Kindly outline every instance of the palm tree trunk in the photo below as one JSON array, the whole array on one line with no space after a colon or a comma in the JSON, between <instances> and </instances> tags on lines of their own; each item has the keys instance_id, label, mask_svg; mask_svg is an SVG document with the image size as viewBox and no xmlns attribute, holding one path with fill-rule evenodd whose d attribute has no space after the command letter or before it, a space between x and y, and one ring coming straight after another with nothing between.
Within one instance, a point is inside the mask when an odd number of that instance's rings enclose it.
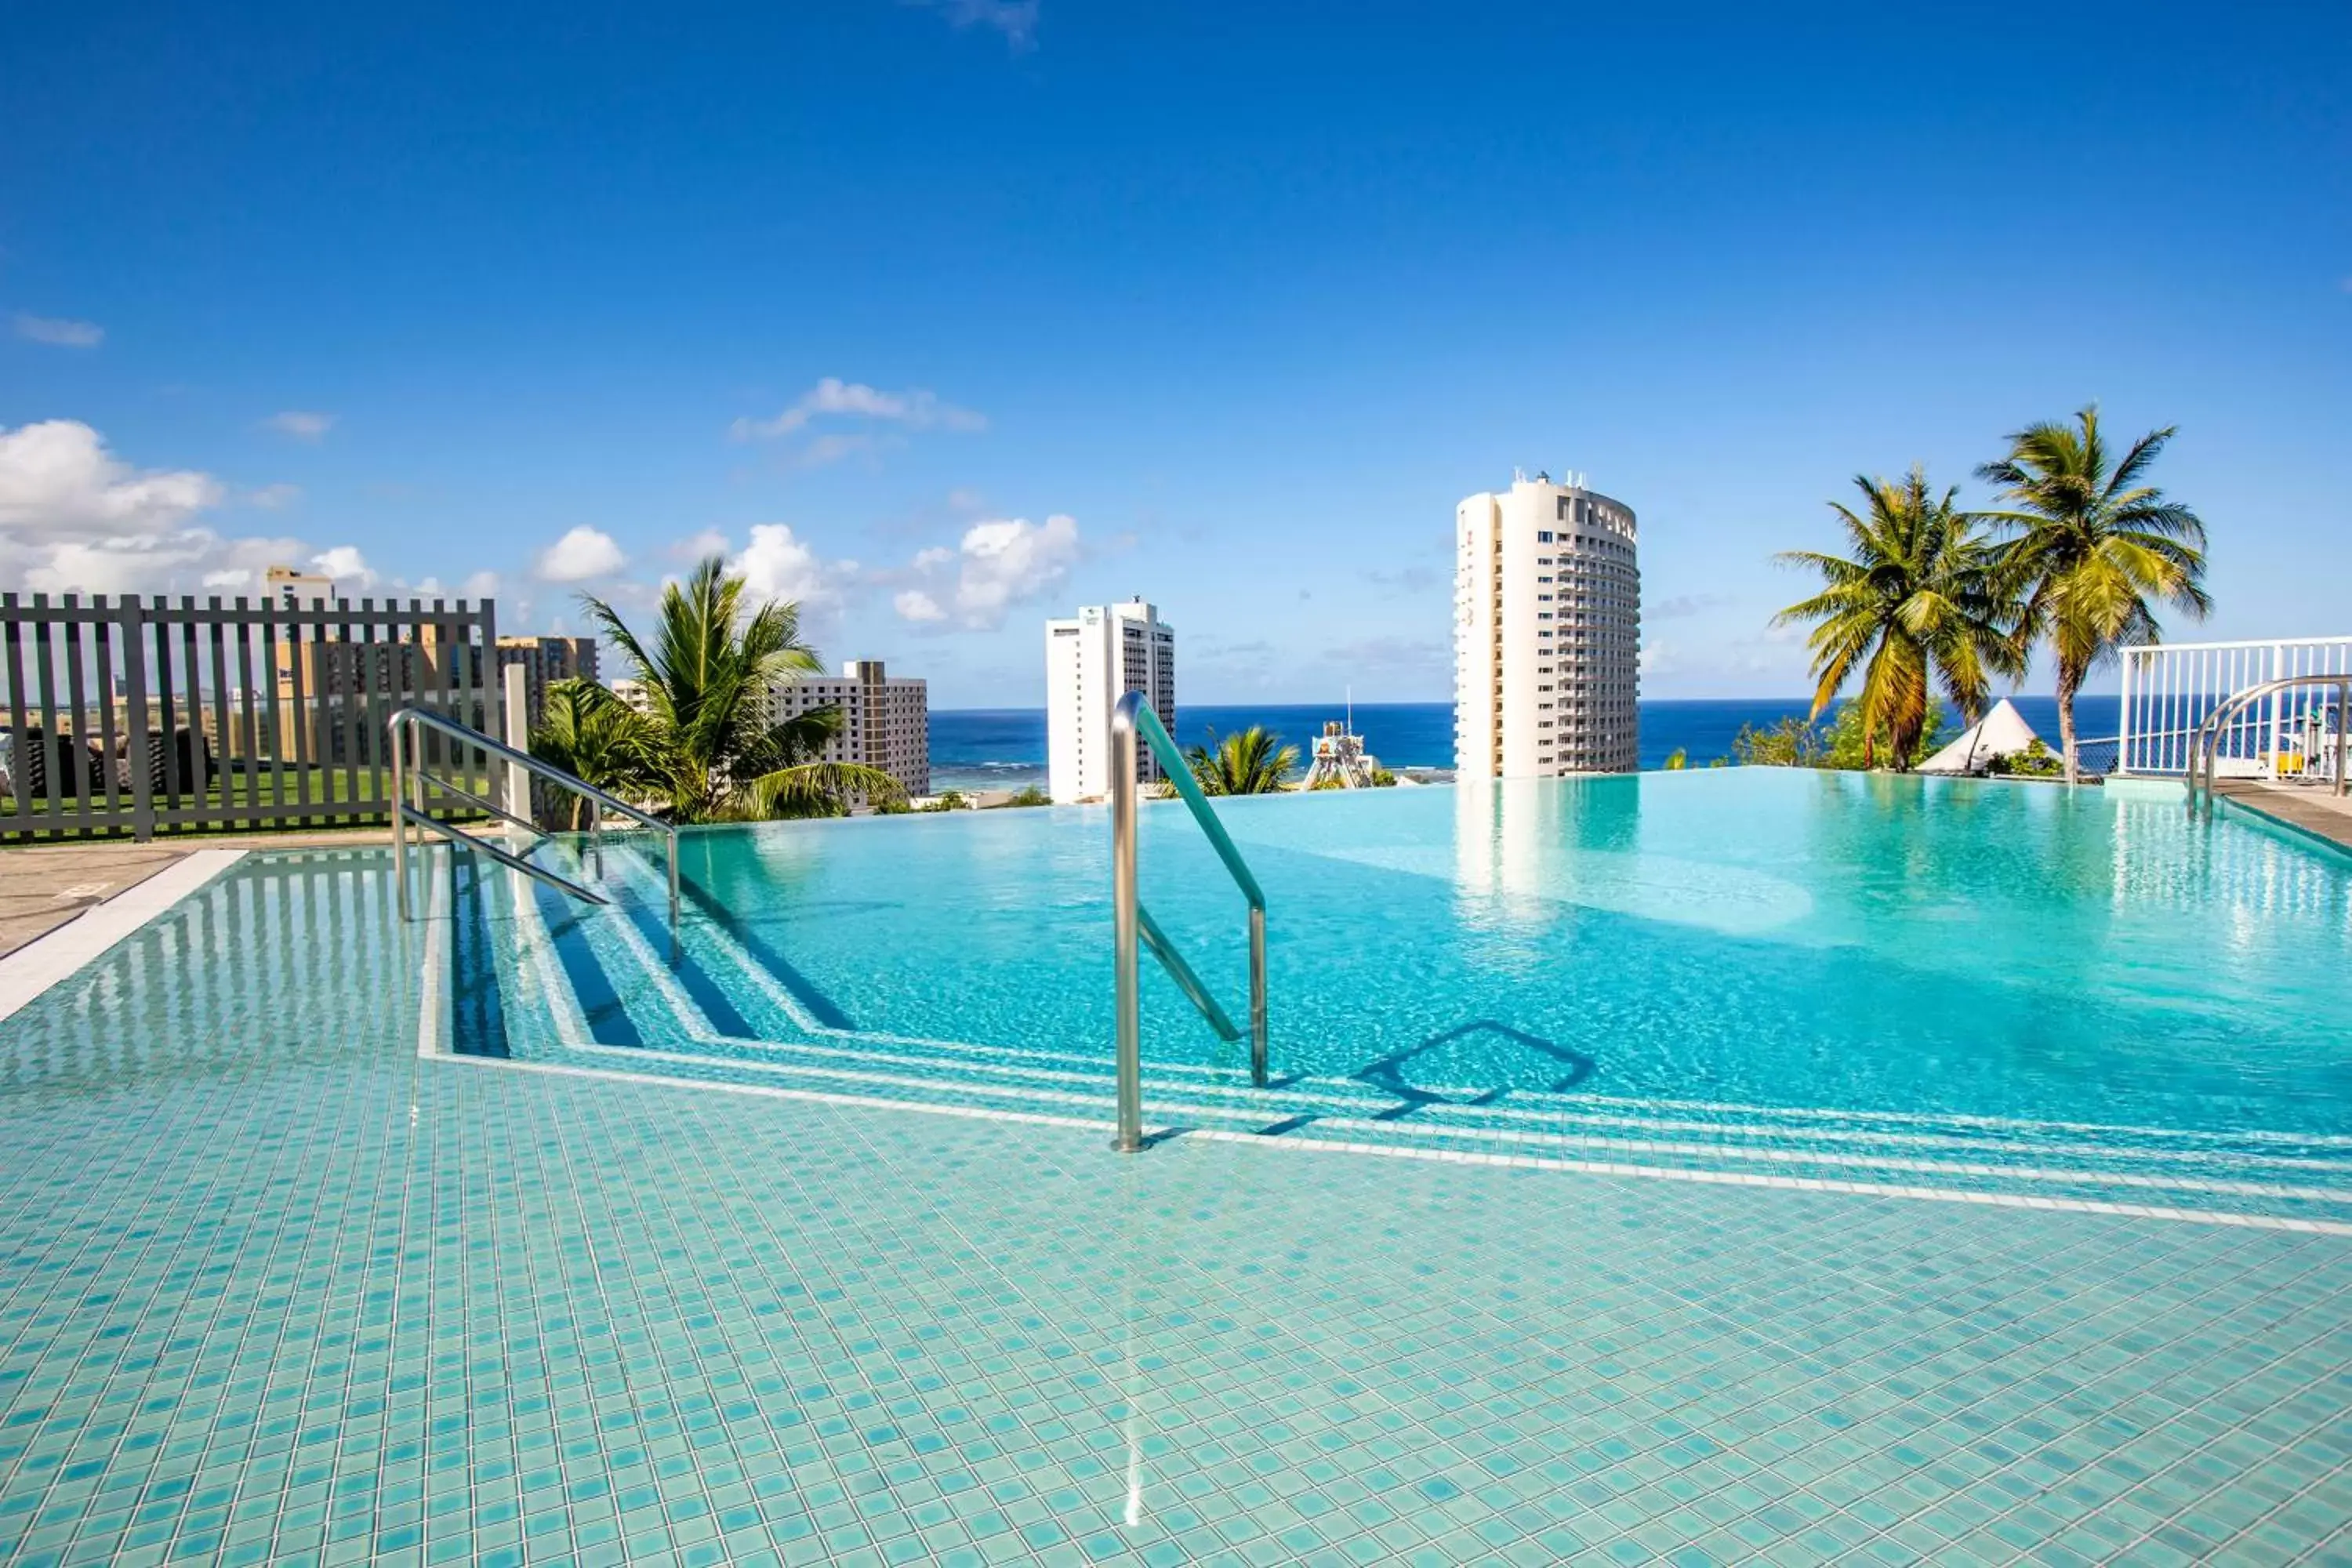
<instances>
[{"instance_id":1,"label":"palm tree trunk","mask_svg":"<svg viewBox=\"0 0 2352 1568\"><path fill-rule=\"evenodd\" d=\"M2083 679L2082 672L2062 663L2059 670L2056 698L2063 762L2063 777L2066 784L2072 786L2079 782L2076 727L2074 704Z\"/></svg>"}]
</instances>

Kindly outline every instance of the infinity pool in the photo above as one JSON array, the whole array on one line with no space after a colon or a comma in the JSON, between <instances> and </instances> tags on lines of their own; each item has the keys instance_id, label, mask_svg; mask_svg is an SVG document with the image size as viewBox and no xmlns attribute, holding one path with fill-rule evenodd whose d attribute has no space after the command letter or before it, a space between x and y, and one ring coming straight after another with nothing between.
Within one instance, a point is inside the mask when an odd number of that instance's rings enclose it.
<instances>
[{"instance_id":1,"label":"infinity pool","mask_svg":"<svg viewBox=\"0 0 2352 1568\"><path fill-rule=\"evenodd\" d=\"M1219 809L1268 894L1272 1051L1277 1069L1460 1095L1545 1089L1631 1098L2223 1130L2352 1133L2352 860L2234 821L2192 825L2171 799L2115 800L2100 791L1774 770L1726 770L1464 789L1413 789L1223 801ZM687 838L690 957L728 941L748 942L794 996L734 986L738 1034L791 1036L787 1004L836 1029L1106 1056L1111 1037L1108 829L1102 812L1066 808L713 831ZM1236 1016L1246 1016L1244 905L1187 814L1171 802L1143 813L1141 897ZM1155 1062L1219 1064L1235 1059L1146 958L1147 1053ZM614 1011L614 1023L649 1042L671 1027L662 996L646 992ZM632 851L614 850L615 878L643 910L656 889Z\"/></svg>"},{"instance_id":2,"label":"infinity pool","mask_svg":"<svg viewBox=\"0 0 2352 1568\"><path fill-rule=\"evenodd\" d=\"M247 855L0 1024L0 1559L15 1563L2328 1563L2352 1554L2352 1152L2347 862L2236 819L2191 828L2175 803L2047 788L1744 772L1228 803L1221 808L1270 896L1276 1082L1263 1089L1147 963L1147 1152L1110 1152L1106 818L1081 809L789 825L688 835L688 915L675 952L643 847L610 840L600 910L444 852L416 879L425 921L399 922L381 848ZM1232 1007L1244 996L1240 903L1178 806L1145 817L1144 899Z\"/></svg>"}]
</instances>

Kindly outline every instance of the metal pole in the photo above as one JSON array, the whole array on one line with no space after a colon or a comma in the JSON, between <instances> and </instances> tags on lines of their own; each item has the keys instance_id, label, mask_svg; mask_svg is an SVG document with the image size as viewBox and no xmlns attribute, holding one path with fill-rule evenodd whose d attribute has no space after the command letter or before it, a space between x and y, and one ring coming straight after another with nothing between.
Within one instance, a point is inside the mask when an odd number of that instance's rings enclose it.
<instances>
[{"instance_id":1,"label":"metal pole","mask_svg":"<svg viewBox=\"0 0 2352 1568\"><path fill-rule=\"evenodd\" d=\"M1142 1150L1140 1068L1138 898L1136 857L1138 739L1133 709L1140 697L1130 692L1115 707L1110 726L1110 786L1113 835L1112 859L1118 1131L1112 1147L1122 1153Z\"/></svg>"},{"instance_id":2,"label":"metal pole","mask_svg":"<svg viewBox=\"0 0 2352 1568\"><path fill-rule=\"evenodd\" d=\"M588 827L590 864L593 874L601 880L603 875L601 853L601 805L592 797L589 801L589 824Z\"/></svg>"},{"instance_id":3,"label":"metal pole","mask_svg":"<svg viewBox=\"0 0 2352 1568\"><path fill-rule=\"evenodd\" d=\"M2336 716L2336 751L2335 773L2336 793L2340 798L2347 794L2347 731L2352 731L2352 680L2348 680L2338 687L2339 700Z\"/></svg>"},{"instance_id":4,"label":"metal pole","mask_svg":"<svg viewBox=\"0 0 2352 1568\"><path fill-rule=\"evenodd\" d=\"M404 796L405 773L403 755L405 746L405 728L396 716L389 724L391 748L391 782L394 871L396 884L396 903L398 917L404 923L411 920L409 879L407 874L405 819L401 809Z\"/></svg>"},{"instance_id":5,"label":"metal pole","mask_svg":"<svg viewBox=\"0 0 2352 1568\"><path fill-rule=\"evenodd\" d=\"M1253 1083L1256 1088L1266 1088L1268 1074L1267 984L1265 952L1265 917L1264 909L1254 904L1249 910L1249 935L1251 974L1251 1050Z\"/></svg>"}]
</instances>

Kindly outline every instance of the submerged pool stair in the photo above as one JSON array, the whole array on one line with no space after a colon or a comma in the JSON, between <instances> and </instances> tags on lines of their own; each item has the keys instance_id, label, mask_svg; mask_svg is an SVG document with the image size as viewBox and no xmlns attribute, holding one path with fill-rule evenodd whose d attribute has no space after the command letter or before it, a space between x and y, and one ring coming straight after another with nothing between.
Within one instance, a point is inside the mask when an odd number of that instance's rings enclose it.
<instances>
[{"instance_id":1,"label":"submerged pool stair","mask_svg":"<svg viewBox=\"0 0 2352 1568\"><path fill-rule=\"evenodd\" d=\"M2111 1127L1940 1114L1899 1114L1467 1088L1406 1089L1360 1079L1273 1076L1262 1089L1241 1061L1229 1067L1165 1062L1141 1073L1144 1139L1164 1148L1220 1140L1332 1153L1505 1165L1528 1171L1804 1189L1864 1196L1923 1198L2352 1232L2352 1139ZM870 1110L1022 1120L1097 1131L1113 1127L1118 1091L1116 1065L1100 1054L906 1037L849 1026L755 936L689 901L686 942L672 955L659 869L618 846L607 853L609 907L580 905L487 862L454 865L453 986L458 1004L445 1054L493 1056L537 1068L656 1079L726 1092L774 1095ZM499 1012L495 1030L479 1021L487 1000Z\"/></svg>"}]
</instances>

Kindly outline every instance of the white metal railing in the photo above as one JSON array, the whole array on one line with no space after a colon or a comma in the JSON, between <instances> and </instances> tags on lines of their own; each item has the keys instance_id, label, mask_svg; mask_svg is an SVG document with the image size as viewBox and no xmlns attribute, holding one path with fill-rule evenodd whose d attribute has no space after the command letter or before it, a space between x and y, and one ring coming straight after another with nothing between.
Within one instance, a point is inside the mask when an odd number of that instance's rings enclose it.
<instances>
[{"instance_id":1,"label":"white metal railing","mask_svg":"<svg viewBox=\"0 0 2352 1568\"><path fill-rule=\"evenodd\" d=\"M2139 646L2123 649L2117 771L2127 775L2186 776L2200 729L2231 696L2256 686L2315 676L2352 673L2352 635L2347 637ZM2305 773L2320 747L2331 747L2337 717L2331 688L2286 686L2223 716L2211 740L2212 764L2221 775L2279 777Z\"/></svg>"},{"instance_id":2,"label":"white metal railing","mask_svg":"<svg viewBox=\"0 0 2352 1568\"><path fill-rule=\"evenodd\" d=\"M2334 697L2336 726L2325 745L2315 736L2297 760L2306 782L2328 782L2338 797L2346 795L2352 781L2347 763L2352 761L2352 727L2341 722L2346 711L2352 709L2352 674L2294 676L2252 687L2224 700L2200 726L2188 775L2188 806L2192 816L2197 815L2201 795L2204 815L2209 818L2213 815L2218 758L2212 742L2240 710L2273 699L2289 687L2311 687L2324 689Z\"/></svg>"}]
</instances>

